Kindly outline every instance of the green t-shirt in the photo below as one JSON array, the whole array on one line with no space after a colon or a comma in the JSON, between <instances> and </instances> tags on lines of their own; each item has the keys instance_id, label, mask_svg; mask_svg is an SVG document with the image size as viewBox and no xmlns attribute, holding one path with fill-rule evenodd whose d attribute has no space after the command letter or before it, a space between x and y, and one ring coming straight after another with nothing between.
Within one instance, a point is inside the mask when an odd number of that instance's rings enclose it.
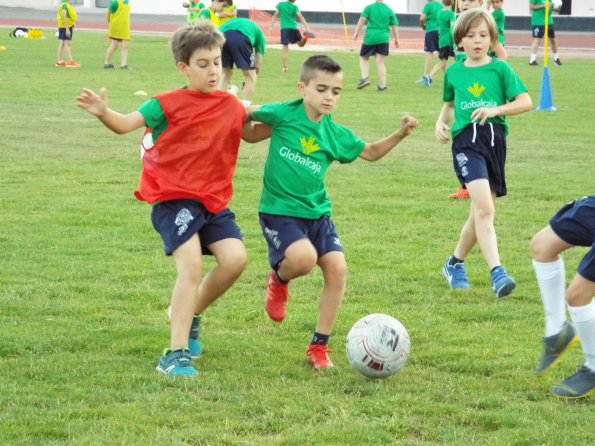
<instances>
[{"instance_id":1,"label":"green t-shirt","mask_svg":"<svg viewBox=\"0 0 595 446\"><path fill-rule=\"evenodd\" d=\"M166 119L160 103L157 98L152 98L138 107L137 111L139 111L145 120L146 127L152 129L153 142L156 142L161 133L162 133L168 128L168 123Z\"/></svg>"},{"instance_id":2,"label":"green t-shirt","mask_svg":"<svg viewBox=\"0 0 595 446\"><path fill-rule=\"evenodd\" d=\"M504 11L501 9L499 10L494 10L492 13L492 17L493 17L497 27L498 33L498 41L504 46L505 40L504 30L505 26L505 15Z\"/></svg>"},{"instance_id":3,"label":"green t-shirt","mask_svg":"<svg viewBox=\"0 0 595 446\"><path fill-rule=\"evenodd\" d=\"M435 1L430 2L426 3L423 9L422 13L426 15L426 27L425 31L427 32L434 31L438 30L438 15L443 8L441 2Z\"/></svg>"},{"instance_id":4,"label":"green t-shirt","mask_svg":"<svg viewBox=\"0 0 595 446\"><path fill-rule=\"evenodd\" d=\"M119 5L117 0L112 0L108 7L111 13L114 14L115 14L118 9ZM123 0L123 4L129 4L129 0Z\"/></svg>"},{"instance_id":5,"label":"green t-shirt","mask_svg":"<svg viewBox=\"0 0 595 446\"><path fill-rule=\"evenodd\" d=\"M283 2L279 2L276 6L276 8L279 12L280 26L281 29L297 29L297 24L295 19L295 15L299 12L299 8L293 3L288 0Z\"/></svg>"},{"instance_id":6,"label":"green t-shirt","mask_svg":"<svg viewBox=\"0 0 595 446\"><path fill-rule=\"evenodd\" d=\"M367 19L366 29L363 41L363 44L368 45L374 45L388 43L390 42L390 30L392 26L398 25L398 20L391 8L384 3L380 2L375 2L365 7L361 15L363 18Z\"/></svg>"},{"instance_id":7,"label":"green t-shirt","mask_svg":"<svg viewBox=\"0 0 595 446\"><path fill-rule=\"evenodd\" d=\"M448 46L454 47L454 41L452 31L452 26L456 19L455 13L451 9L446 10L442 9L438 16L439 45L440 48Z\"/></svg>"},{"instance_id":8,"label":"green t-shirt","mask_svg":"<svg viewBox=\"0 0 595 446\"><path fill-rule=\"evenodd\" d=\"M265 51L265 45L266 39L262 31L255 22L247 18L235 18L235 19L227 21L220 26L219 30L223 33L230 30L235 30L240 32L249 39L250 42L255 51L263 55Z\"/></svg>"},{"instance_id":9,"label":"green t-shirt","mask_svg":"<svg viewBox=\"0 0 595 446\"><path fill-rule=\"evenodd\" d=\"M541 9L533 10L532 13L531 26L545 26L545 8ZM548 25L553 25L554 21L552 15L552 8L550 2L549 8L548 21ZM530 3L536 5L545 5L545 0L530 0Z\"/></svg>"},{"instance_id":10,"label":"green t-shirt","mask_svg":"<svg viewBox=\"0 0 595 446\"><path fill-rule=\"evenodd\" d=\"M471 123L471 114L475 109L483 107L496 107L511 101L518 95L527 91L526 87L508 63L494 57L488 64L476 67L466 67L463 62L456 62L447 68L444 78L443 98L444 102L454 102L454 122L451 128L453 138L461 132L465 127ZM508 135L508 125L504 116L499 116L490 118L486 121L504 125Z\"/></svg>"},{"instance_id":11,"label":"green t-shirt","mask_svg":"<svg viewBox=\"0 0 595 446\"><path fill-rule=\"evenodd\" d=\"M309 119L304 108L303 98L285 103L272 103L261 106L254 114L256 120L272 125L272 131L267 159L265 165L262 191L259 208L260 212L294 217L315 219L325 215L331 215L331 204L324 185L324 177L328 168L333 161L344 163L352 162L359 156L366 143L353 134L349 129L333 122L330 115L324 115L319 123Z\"/></svg>"},{"instance_id":12,"label":"green t-shirt","mask_svg":"<svg viewBox=\"0 0 595 446\"><path fill-rule=\"evenodd\" d=\"M187 18L187 21L189 25L194 25L199 17L199 11L192 10L197 8L201 10L205 8L204 4L200 2L189 2L189 10Z\"/></svg>"}]
</instances>

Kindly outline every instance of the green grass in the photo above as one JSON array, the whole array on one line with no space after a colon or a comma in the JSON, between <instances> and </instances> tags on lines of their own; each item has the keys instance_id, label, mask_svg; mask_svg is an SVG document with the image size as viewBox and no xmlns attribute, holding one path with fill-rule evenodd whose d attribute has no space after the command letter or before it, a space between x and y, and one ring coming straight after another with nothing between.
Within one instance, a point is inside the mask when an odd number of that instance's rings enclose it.
<instances>
[{"instance_id":1,"label":"green grass","mask_svg":"<svg viewBox=\"0 0 595 446\"><path fill-rule=\"evenodd\" d=\"M403 111L418 117L419 130L378 163L357 162L332 167L326 180L350 270L346 295L331 343L337 368L327 373L312 373L303 354L315 324L322 275L318 271L292 283L288 319L278 326L267 319L262 306L267 263L266 248L256 218L266 144L241 145L232 206L243 232L251 262L237 284L204 315L204 357L196 363L202 374L195 380L169 379L153 371L160 351L168 344L167 305L176 272L149 220L150 207L132 197L140 171L138 144L142 132L117 137L74 104L81 87L107 87L112 108L128 113L146 99L132 95L138 89L153 94L184 84L173 65L165 37L135 37L130 52L131 72L101 69L107 43L102 33L77 32L72 53L83 66L79 70L54 68L57 41L4 40L0 60L0 442L4 445L431 445L587 445L593 441L593 399L569 404L550 397L547 389L582 362L581 350L574 350L550 377L537 380L532 372L540 353L544 318L528 250L529 240L565 201L593 192L595 158L592 110L594 60L565 60L565 65L549 70L556 113L531 112L510 119L508 171L509 196L498 201L496 221L502 260L520 284L511 297L498 301L491 292L486 264L477 250L467 259L472 289L467 293L450 292L439 272L444 260L452 251L470 204L445 198L456 188L449 147L436 143L433 127L441 106L441 78L429 89L414 84L423 65L423 55L393 55L387 59L389 91L385 94L354 89L359 76L357 52L333 52L345 69L345 89L334 118L370 142L398 128ZM356 319L373 312L388 313L403 321L412 339L411 359L401 373L383 381L369 381L351 370L344 354L344 337ZM290 74L280 75L280 51L270 49L258 81L255 103L296 98L297 69L307 52L290 52ZM521 58L511 60L537 105L542 72ZM569 278L585 250L577 248L565 255Z\"/></svg>"}]
</instances>

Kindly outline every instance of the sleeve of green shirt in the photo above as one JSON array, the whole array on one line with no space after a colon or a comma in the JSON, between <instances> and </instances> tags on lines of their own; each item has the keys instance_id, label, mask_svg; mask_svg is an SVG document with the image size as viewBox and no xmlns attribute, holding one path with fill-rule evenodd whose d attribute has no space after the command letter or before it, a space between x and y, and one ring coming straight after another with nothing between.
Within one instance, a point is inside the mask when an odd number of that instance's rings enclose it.
<instances>
[{"instance_id":1,"label":"sleeve of green shirt","mask_svg":"<svg viewBox=\"0 0 595 446\"><path fill-rule=\"evenodd\" d=\"M112 14L115 14L118 8L118 1L114 0L109 4L109 9Z\"/></svg>"},{"instance_id":2,"label":"sleeve of green shirt","mask_svg":"<svg viewBox=\"0 0 595 446\"><path fill-rule=\"evenodd\" d=\"M514 71L510 65L506 64L506 70L504 74L505 91L506 97L508 101L512 101L520 94L527 92L527 88L519 77Z\"/></svg>"},{"instance_id":3,"label":"sleeve of green shirt","mask_svg":"<svg viewBox=\"0 0 595 446\"><path fill-rule=\"evenodd\" d=\"M279 118L281 115L283 104L279 102L274 102L276 103L271 103L260 106L253 114L255 120L274 126L279 123Z\"/></svg>"},{"instance_id":4,"label":"sleeve of green shirt","mask_svg":"<svg viewBox=\"0 0 595 446\"><path fill-rule=\"evenodd\" d=\"M335 147L338 148L337 153L335 153L335 159L341 163L348 163L354 161L361 153L364 148L366 143L355 135L351 130L338 124L335 124L333 137L335 142Z\"/></svg>"},{"instance_id":5,"label":"sleeve of green shirt","mask_svg":"<svg viewBox=\"0 0 595 446\"><path fill-rule=\"evenodd\" d=\"M165 119L164 113L162 108L159 102L156 98L153 98L148 101L140 105L137 110L140 112L143 117L148 128L153 128L157 127L162 124Z\"/></svg>"}]
</instances>

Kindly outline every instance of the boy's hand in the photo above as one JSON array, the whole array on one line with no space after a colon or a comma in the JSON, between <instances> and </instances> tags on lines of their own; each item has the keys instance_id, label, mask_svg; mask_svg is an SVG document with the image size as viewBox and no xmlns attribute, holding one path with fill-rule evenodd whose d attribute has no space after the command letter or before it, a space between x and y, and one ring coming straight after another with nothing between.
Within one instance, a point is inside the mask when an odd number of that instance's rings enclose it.
<instances>
[{"instance_id":1,"label":"boy's hand","mask_svg":"<svg viewBox=\"0 0 595 446\"><path fill-rule=\"evenodd\" d=\"M479 125L484 125L487 119L494 117L498 115L498 109L495 107L483 107L476 109L472 112L471 117L471 122L476 123L479 119Z\"/></svg>"},{"instance_id":2,"label":"boy's hand","mask_svg":"<svg viewBox=\"0 0 595 446\"><path fill-rule=\"evenodd\" d=\"M105 88L100 88L99 95L87 88L83 88L82 92L77 98L77 106L87 111L93 115L97 117L101 116L106 113L107 107L107 93Z\"/></svg>"},{"instance_id":3,"label":"boy's hand","mask_svg":"<svg viewBox=\"0 0 595 446\"><path fill-rule=\"evenodd\" d=\"M401 121L401 129L404 133L405 137L412 133L413 130L417 128L418 124L417 120L413 117L408 115L404 115Z\"/></svg>"},{"instance_id":4,"label":"boy's hand","mask_svg":"<svg viewBox=\"0 0 595 446\"><path fill-rule=\"evenodd\" d=\"M440 143L446 144L449 141L450 137L449 135L450 127L443 122L439 121L441 122L437 122L436 126L435 135L437 139Z\"/></svg>"}]
</instances>

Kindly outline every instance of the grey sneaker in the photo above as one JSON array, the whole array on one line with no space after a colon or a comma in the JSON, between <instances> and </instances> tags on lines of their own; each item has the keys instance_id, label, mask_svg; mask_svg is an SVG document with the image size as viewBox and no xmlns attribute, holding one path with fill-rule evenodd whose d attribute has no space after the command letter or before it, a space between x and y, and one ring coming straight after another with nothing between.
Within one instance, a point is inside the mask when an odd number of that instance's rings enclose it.
<instances>
[{"instance_id":1,"label":"grey sneaker","mask_svg":"<svg viewBox=\"0 0 595 446\"><path fill-rule=\"evenodd\" d=\"M362 89L367 86L370 85L370 82L368 77L358 80L357 89Z\"/></svg>"},{"instance_id":2,"label":"grey sneaker","mask_svg":"<svg viewBox=\"0 0 595 446\"><path fill-rule=\"evenodd\" d=\"M107 69L113 69L115 68L113 64L104 64L104 67L102 68Z\"/></svg>"},{"instance_id":3,"label":"grey sneaker","mask_svg":"<svg viewBox=\"0 0 595 446\"><path fill-rule=\"evenodd\" d=\"M567 378L550 388L551 393L561 398L570 399L576 399L586 397L592 392L595 387L595 372L584 365L582 365L575 374Z\"/></svg>"},{"instance_id":4,"label":"grey sneaker","mask_svg":"<svg viewBox=\"0 0 595 446\"><path fill-rule=\"evenodd\" d=\"M387 90L387 86L382 86L378 85L376 89L377 92L383 92Z\"/></svg>"},{"instance_id":5,"label":"grey sneaker","mask_svg":"<svg viewBox=\"0 0 595 446\"><path fill-rule=\"evenodd\" d=\"M560 362L564 355L569 349L578 345L579 341L573 326L570 322L566 321L560 333L555 335L543 338L544 350L542 355L536 368L536 375L542 375L552 370Z\"/></svg>"}]
</instances>

